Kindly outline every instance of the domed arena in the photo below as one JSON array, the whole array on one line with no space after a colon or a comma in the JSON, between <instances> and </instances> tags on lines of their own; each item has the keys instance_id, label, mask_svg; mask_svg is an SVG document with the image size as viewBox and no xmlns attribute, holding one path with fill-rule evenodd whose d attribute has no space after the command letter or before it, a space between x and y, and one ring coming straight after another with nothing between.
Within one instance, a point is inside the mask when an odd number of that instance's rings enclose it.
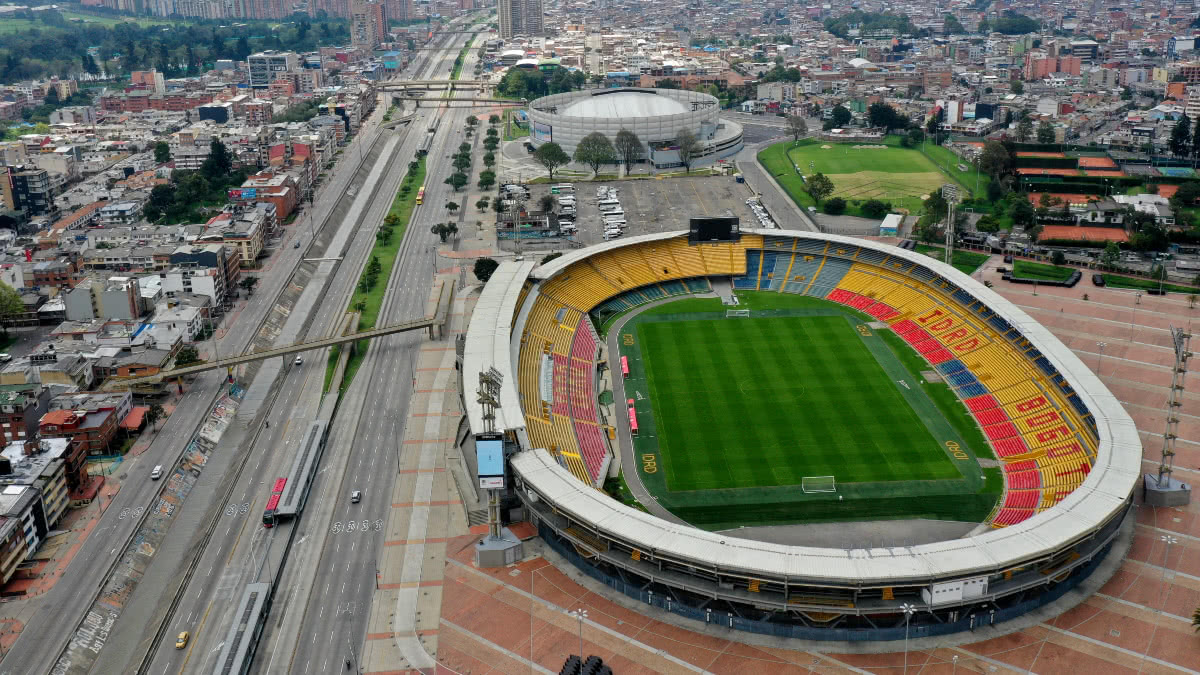
<instances>
[{"instance_id":1,"label":"domed arena","mask_svg":"<svg viewBox=\"0 0 1200 675\"><path fill-rule=\"evenodd\" d=\"M702 151L692 164L702 165L737 153L743 146L741 125L719 117L719 101L710 95L694 91L671 89L618 88L580 91L551 95L532 101L529 106L530 141L535 147L550 142L559 144L569 156L583 137L599 131L612 141L623 128L634 132L645 145L645 159L658 170L680 165L674 142L681 130L691 131L700 140Z\"/></svg>"},{"instance_id":2,"label":"domed arena","mask_svg":"<svg viewBox=\"0 0 1200 675\"><path fill-rule=\"evenodd\" d=\"M503 435L513 495L549 549L617 594L701 623L780 637L839 641L890 640L951 634L1003 623L1060 598L1089 576L1106 557L1131 509L1141 461L1141 444L1130 416L1094 374L1050 332L1015 305L949 265L888 244L827 234L774 230L735 230L716 241L681 232L649 234L574 251L540 265L530 261L503 262L480 295L465 341L462 370L466 384L491 371L502 384L489 406L467 400L469 428ZM920 519L961 522L953 535L906 541L899 532ZM856 528L869 519L896 533L891 540ZM798 527L783 539L757 533Z\"/></svg>"}]
</instances>

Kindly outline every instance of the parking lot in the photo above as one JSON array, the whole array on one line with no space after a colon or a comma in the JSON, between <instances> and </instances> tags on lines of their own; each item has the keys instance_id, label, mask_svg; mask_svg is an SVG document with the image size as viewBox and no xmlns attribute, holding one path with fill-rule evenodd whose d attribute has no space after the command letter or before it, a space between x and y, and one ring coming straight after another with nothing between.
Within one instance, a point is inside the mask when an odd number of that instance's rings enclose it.
<instances>
[{"instance_id":1,"label":"parking lot","mask_svg":"<svg viewBox=\"0 0 1200 675\"><path fill-rule=\"evenodd\" d=\"M598 205L597 187L614 188L627 224L622 237L657 232L688 230L690 217L738 216L744 229L761 228L760 219L746 202L754 194L744 183L737 183L733 176L707 176L604 182L573 182L575 187L577 232L571 238L586 245L603 242L605 228ZM531 184L529 204L537 204L544 195L550 194L550 184Z\"/></svg>"}]
</instances>

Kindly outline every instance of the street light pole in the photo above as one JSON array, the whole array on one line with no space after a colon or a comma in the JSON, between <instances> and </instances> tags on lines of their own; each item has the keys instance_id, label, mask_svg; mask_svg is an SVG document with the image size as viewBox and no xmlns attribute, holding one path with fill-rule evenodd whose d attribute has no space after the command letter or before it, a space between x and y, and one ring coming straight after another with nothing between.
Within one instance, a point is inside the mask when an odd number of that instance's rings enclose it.
<instances>
[{"instance_id":1,"label":"street light pole","mask_svg":"<svg viewBox=\"0 0 1200 675\"><path fill-rule=\"evenodd\" d=\"M1104 342L1096 342L1099 352L1097 371L1097 376L1099 377L1101 373L1102 369L1102 361L1104 350L1104 348L1108 345Z\"/></svg>"},{"instance_id":2,"label":"street light pole","mask_svg":"<svg viewBox=\"0 0 1200 675\"><path fill-rule=\"evenodd\" d=\"M907 675L908 652L909 630L910 621L912 614L916 611L915 606L910 603L902 603L901 609L905 615L905 624L906 628L905 637L904 660L904 666L903 675Z\"/></svg>"},{"instance_id":3,"label":"street light pole","mask_svg":"<svg viewBox=\"0 0 1200 675\"><path fill-rule=\"evenodd\" d=\"M582 641L582 630L583 622L587 617L587 610L583 607L568 613L568 615L578 619L579 641L579 655L581 663L582 663L584 659Z\"/></svg>"}]
</instances>

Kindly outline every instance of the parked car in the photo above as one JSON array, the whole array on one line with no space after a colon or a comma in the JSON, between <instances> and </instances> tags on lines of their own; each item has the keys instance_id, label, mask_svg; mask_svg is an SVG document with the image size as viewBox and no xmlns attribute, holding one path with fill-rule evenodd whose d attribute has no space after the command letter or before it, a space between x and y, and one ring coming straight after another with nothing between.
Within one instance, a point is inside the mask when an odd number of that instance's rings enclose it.
<instances>
[{"instance_id":1,"label":"parked car","mask_svg":"<svg viewBox=\"0 0 1200 675\"><path fill-rule=\"evenodd\" d=\"M1102 287L1106 286L1104 275L1102 274L1092 274L1092 281L1095 286Z\"/></svg>"}]
</instances>

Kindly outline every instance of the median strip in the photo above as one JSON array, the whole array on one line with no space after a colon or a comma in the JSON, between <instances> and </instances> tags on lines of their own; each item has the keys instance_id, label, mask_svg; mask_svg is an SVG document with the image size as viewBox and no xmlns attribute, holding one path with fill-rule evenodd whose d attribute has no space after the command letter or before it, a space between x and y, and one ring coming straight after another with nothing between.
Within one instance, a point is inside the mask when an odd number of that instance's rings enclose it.
<instances>
[{"instance_id":1,"label":"median strip","mask_svg":"<svg viewBox=\"0 0 1200 675\"><path fill-rule=\"evenodd\" d=\"M425 158L421 157L412 163L376 236L376 240L347 309L361 313L356 330L361 331L375 328L390 277L408 226L415 208L418 191L424 184L426 172ZM335 385L342 389L349 385L366 355L366 340L350 343L352 350L342 380ZM325 378L325 391L329 391L335 384L332 380L338 357L342 346L335 346L330 351Z\"/></svg>"}]
</instances>

